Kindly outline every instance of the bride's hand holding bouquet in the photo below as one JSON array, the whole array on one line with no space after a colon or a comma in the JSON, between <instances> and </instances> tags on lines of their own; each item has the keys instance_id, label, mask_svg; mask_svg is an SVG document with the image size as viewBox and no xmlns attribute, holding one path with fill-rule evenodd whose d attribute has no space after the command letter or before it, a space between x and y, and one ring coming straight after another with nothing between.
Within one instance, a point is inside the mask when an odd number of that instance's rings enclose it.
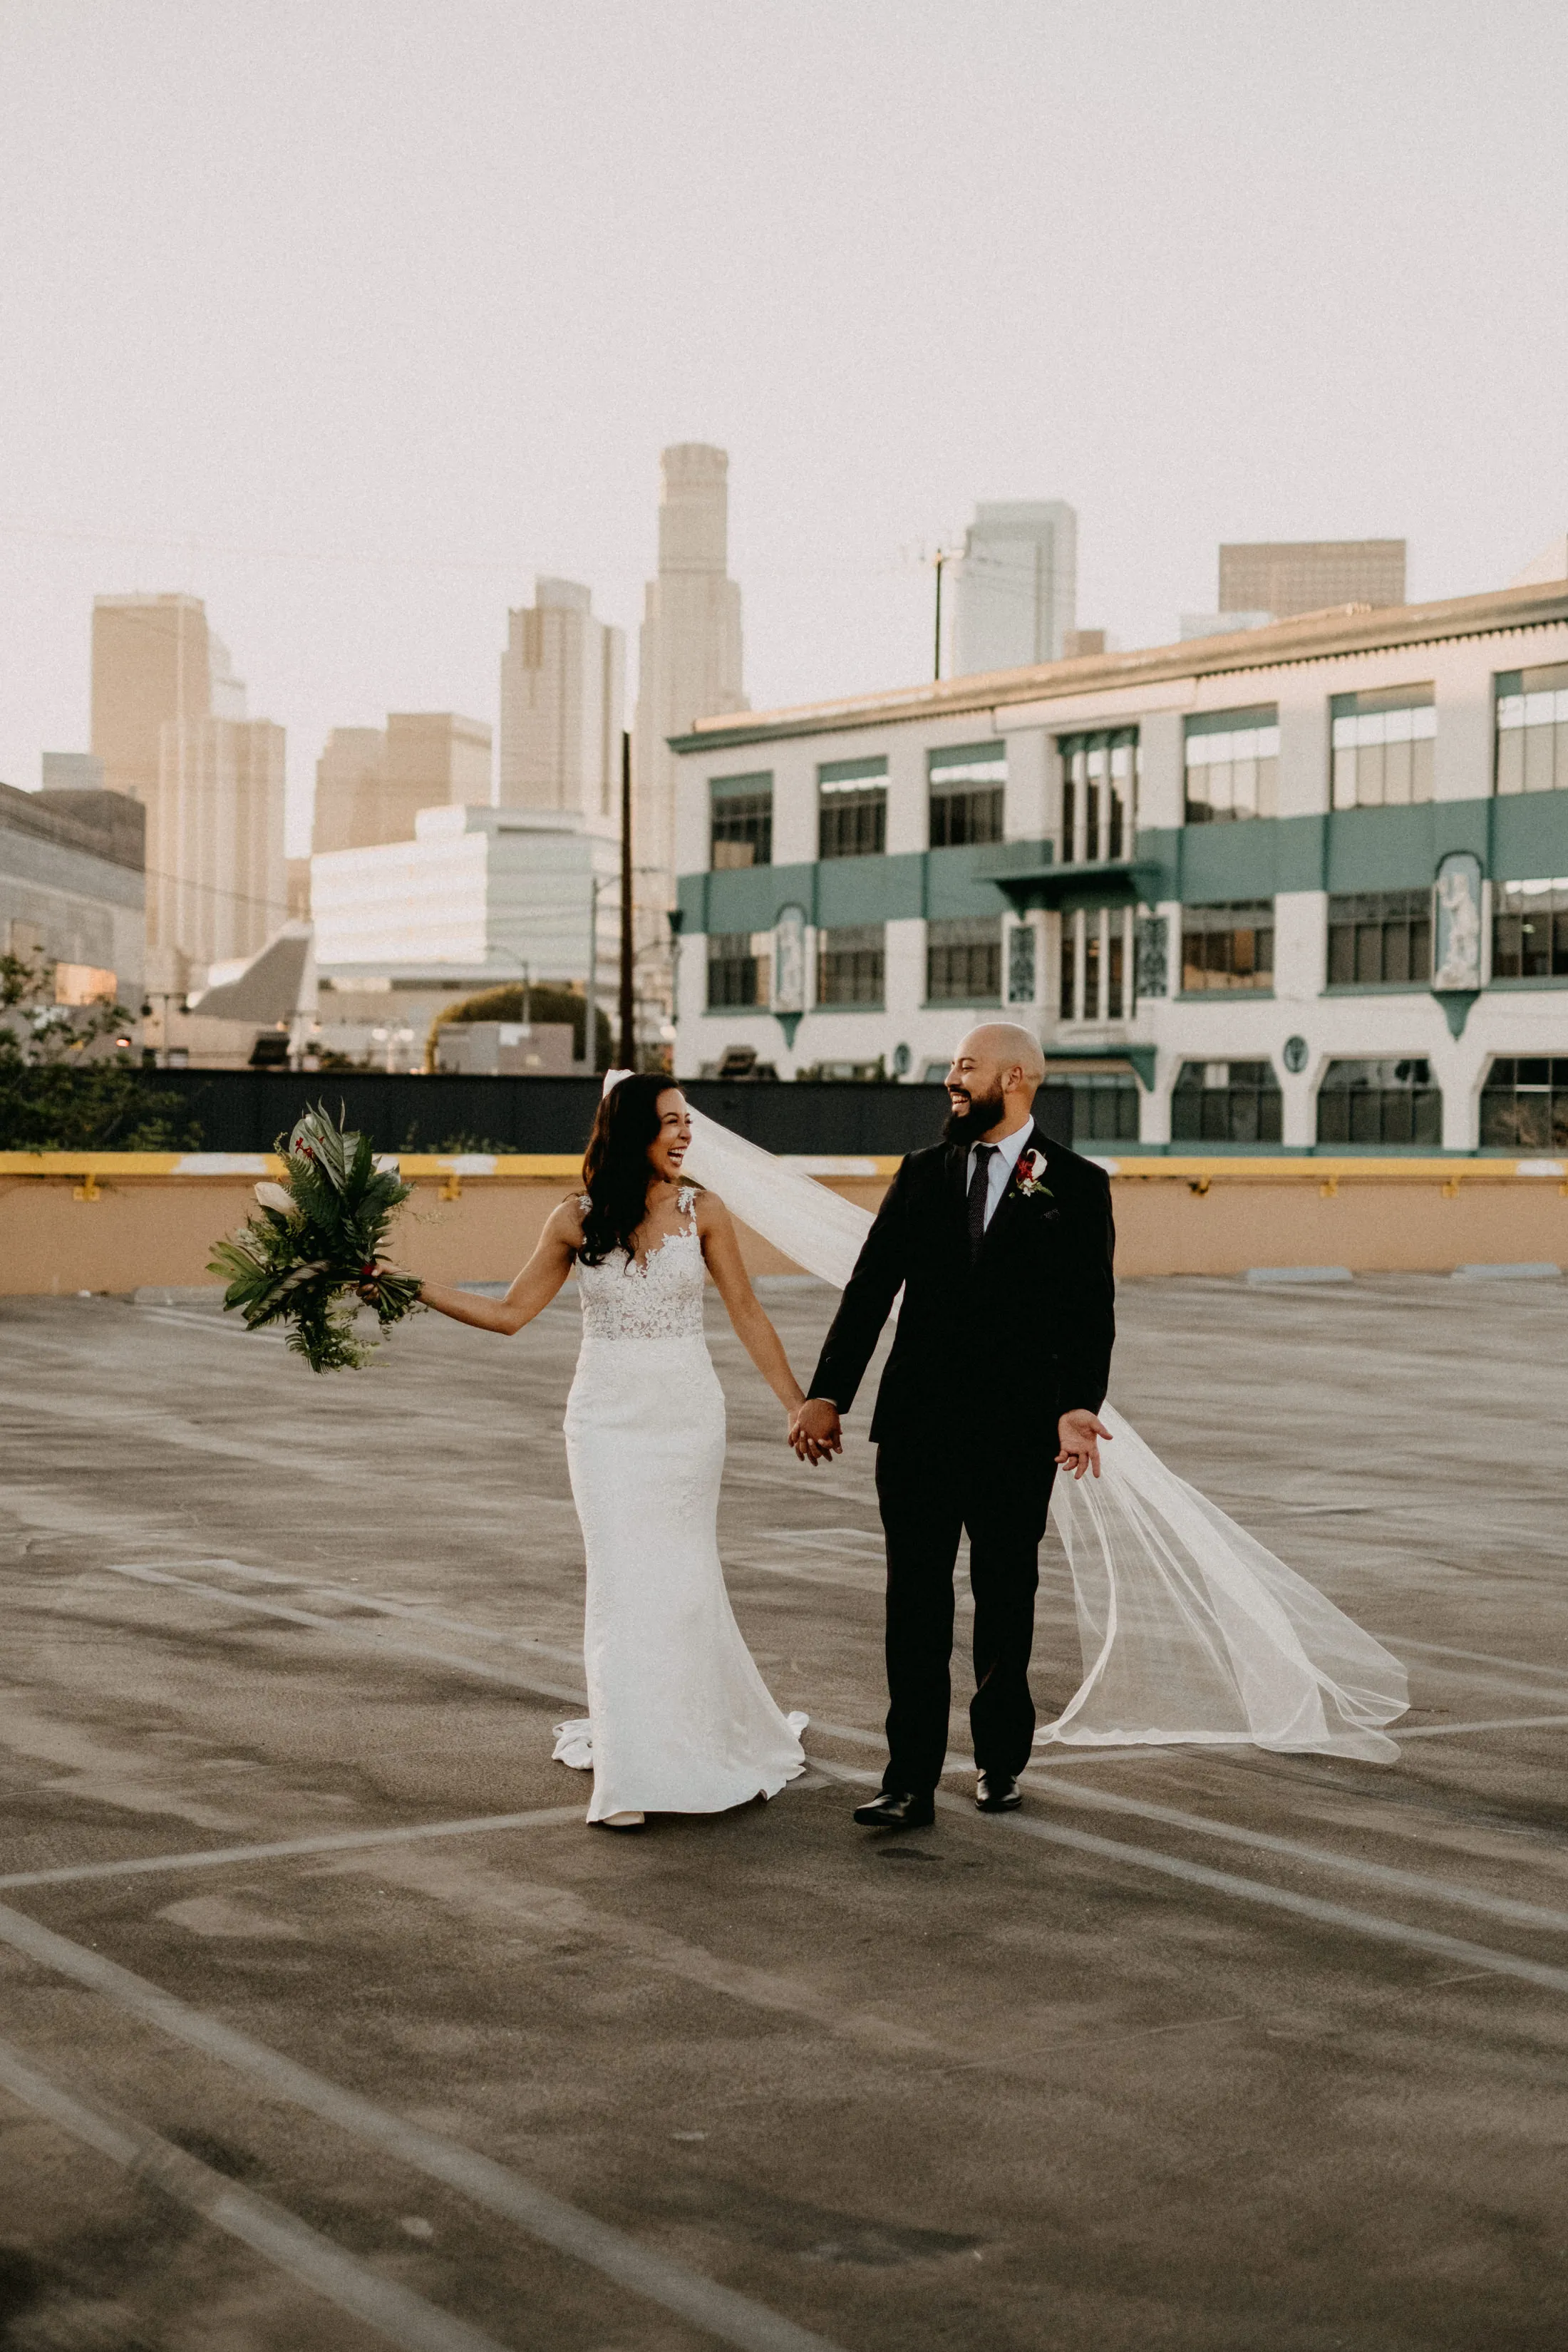
<instances>
[{"instance_id":1,"label":"bride's hand holding bouquet","mask_svg":"<svg viewBox=\"0 0 1568 2352\"><path fill-rule=\"evenodd\" d=\"M297 1121L283 1150L284 1180L257 1184L258 1209L239 1231L216 1245L208 1270L227 1278L224 1307L241 1311L247 1329L280 1323L289 1327L288 1346L319 1372L369 1365L375 1343L359 1339L353 1327L361 1302L374 1309L383 1332L418 1307L420 1280L384 1263L381 1255L393 1214L413 1192L393 1168L378 1167L370 1137L343 1131L320 1107Z\"/></svg>"}]
</instances>

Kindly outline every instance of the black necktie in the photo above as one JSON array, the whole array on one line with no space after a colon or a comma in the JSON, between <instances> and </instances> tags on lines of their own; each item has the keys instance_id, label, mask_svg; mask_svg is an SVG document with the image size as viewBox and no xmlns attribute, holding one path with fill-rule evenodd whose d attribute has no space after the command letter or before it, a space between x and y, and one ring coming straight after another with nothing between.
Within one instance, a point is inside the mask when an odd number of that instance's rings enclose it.
<instances>
[{"instance_id":1,"label":"black necktie","mask_svg":"<svg viewBox=\"0 0 1568 2352\"><path fill-rule=\"evenodd\" d=\"M967 1225L971 1265L975 1264L984 1237L990 1161L997 1147L979 1143L973 1148L974 1164L967 1192Z\"/></svg>"}]
</instances>

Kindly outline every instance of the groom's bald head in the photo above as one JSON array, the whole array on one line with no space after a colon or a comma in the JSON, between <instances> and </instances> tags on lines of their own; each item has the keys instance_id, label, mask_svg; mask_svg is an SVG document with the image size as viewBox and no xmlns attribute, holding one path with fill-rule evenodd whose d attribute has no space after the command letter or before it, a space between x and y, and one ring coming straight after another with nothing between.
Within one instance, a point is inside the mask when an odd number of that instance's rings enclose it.
<instances>
[{"instance_id":1,"label":"groom's bald head","mask_svg":"<svg viewBox=\"0 0 1568 2352\"><path fill-rule=\"evenodd\" d=\"M954 1066L967 1060L976 1070L990 1073L1008 1090L1026 1093L1029 1099L1044 1080L1046 1068L1044 1054L1035 1035L1018 1024L993 1023L977 1026L961 1040L954 1057Z\"/></svg>"},{"instance_id":2,"label":"groom's bald head","mask_svg":"<svg viewBox=\"0 0 1568 2352\"><path fill-rule=\"evenodd\" d=\"M1012 1132L1026 1116L1046 1071L1040 1045L1029 1031L1016 1024L992 1023L974 1028L959 1042L946 1082L952 1112L944 1129L949 1140L967 1145L998 1132Z\"/></svg>"}]
</instances>

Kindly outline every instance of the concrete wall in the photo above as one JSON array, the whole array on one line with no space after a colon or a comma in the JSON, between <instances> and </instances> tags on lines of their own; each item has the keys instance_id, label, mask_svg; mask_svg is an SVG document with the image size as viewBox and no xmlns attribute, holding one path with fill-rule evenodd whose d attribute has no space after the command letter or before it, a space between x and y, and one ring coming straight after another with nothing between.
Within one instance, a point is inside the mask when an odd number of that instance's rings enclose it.
<instances>
[{"instance_id":1,"label":"concrete wall","mask_svg":"<svg viewBox=\"0 0 1568 2352\"><path fill-rule=\"evenodd\" d=\"M1258 1265L1334 1264L1363 1271L1447 1271L1469 1264L1548 1262L1568 1266L1568 1170L1555 1162L1521 1163L1551 1172L1521 1174L1508 1161L1194 1160L1150 1162L1112 1177L1121 1275L1233 1274ZM183 1175L168 1155L0 1155L0 1294L128 1293L144 1286L204 1284L212 1243L243 1223L252 1205L251 1185L275 1163L258 1157L245 1166L203 1173L202 1155L189 1155ZM550 1212L577 1174L574 1157L496 1161L493 1174L464 1173L460 1162L405 1158L401 1166L416 1189L402 1215L395 1254L413 1270L444 1281L509 1279L527 1259ZM832 1178L832 1189L872 1210L897 1162L879 1160L877 1175ZM752 1273L790 1272L789 1263L754 1235L742 1234Z\"/></svg>"}]
</instances>

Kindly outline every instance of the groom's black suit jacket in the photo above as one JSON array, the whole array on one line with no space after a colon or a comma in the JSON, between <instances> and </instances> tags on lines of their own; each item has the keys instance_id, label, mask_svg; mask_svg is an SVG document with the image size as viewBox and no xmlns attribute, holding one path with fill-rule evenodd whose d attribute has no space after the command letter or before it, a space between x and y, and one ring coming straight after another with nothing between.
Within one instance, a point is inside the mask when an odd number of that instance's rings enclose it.
<instances>
[{"instance_id":1,"label":"groom's black suit jacket","mask_svg":"<svg viewBox=\"0 0 1568 2352\"><path fill-rule=\"evenodd\" d=\"M882 1379L870 1433L873 1441L950 1440L966 1431L982 1430L1001 1447L1016 1441L1056 1454L1058 1416L1077 1407L1098 1411L1106 1391L1114 1333L1113 1228L1109 1181L1102 1169L1046 1136L1037 1124L1026 1144L1044 1158L1043 1189L1026 1196L1016 1168L972 1266L966 1219L967 1148L943 1144L907 1156L882 1202L824 1346L809 1393L848 1410L900 1285L905 1292L894 1344Z\"/></svg>"}]
</instances>

